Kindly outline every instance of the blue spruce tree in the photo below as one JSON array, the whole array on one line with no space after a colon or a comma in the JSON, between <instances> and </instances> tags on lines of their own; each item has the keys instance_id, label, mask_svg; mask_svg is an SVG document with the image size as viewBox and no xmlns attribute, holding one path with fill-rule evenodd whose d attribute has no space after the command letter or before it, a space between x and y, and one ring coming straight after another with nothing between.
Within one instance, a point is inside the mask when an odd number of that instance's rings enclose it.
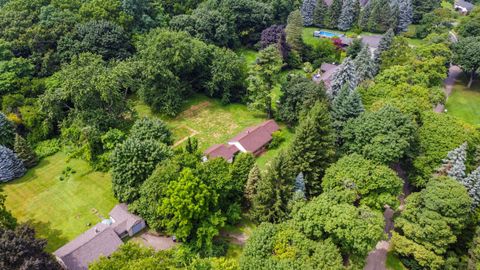
<instances>
[{"instance_id":1,"label":"blue spruce tree","mask_svg":"<svg viewBox=\"0 0 480 270\"><path fill-rule=\"evenodd\" d=\"M26 171L22 161L17 157L13 151L8 148L4 146L0 145L0 182L7 182L20 177L23 176Z\"/></svg>"}]
</instances>

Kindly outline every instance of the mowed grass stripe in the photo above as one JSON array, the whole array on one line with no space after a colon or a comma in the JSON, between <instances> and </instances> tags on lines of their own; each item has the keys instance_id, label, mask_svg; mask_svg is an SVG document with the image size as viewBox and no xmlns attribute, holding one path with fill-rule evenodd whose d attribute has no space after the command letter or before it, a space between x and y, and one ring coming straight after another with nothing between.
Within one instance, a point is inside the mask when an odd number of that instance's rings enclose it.
<instances>
[{"instance_id":1,"label":"mowed grass stripe","mask_svg":"<svg viewBox=\"0 0 480 270\"><path fill-rule=\"evenodd\" d=\"M107 217L109 212L117 202L111 190L111 178L109 174L94 172L86 162L78 160L72 160L67 164L65 154L57 153L57 154L42 160L38 166L28 171L25 176L15 181L3 185L7 198L6 205L20 222L30 222L36 229L39 236L49 239L47 250L53 251L82 233L90 227L101 221L100 216ZM70 177L61 182L59 178L63 170L68 165L77 172ZM93 209L97 210L98 214L94 213Z\"/></svg>"}]
</instances>

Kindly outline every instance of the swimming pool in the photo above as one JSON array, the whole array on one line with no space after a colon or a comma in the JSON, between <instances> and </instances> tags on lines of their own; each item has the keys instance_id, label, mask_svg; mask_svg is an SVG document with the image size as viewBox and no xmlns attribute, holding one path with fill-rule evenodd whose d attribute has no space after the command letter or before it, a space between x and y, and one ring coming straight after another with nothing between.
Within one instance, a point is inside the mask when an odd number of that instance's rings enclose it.
<instances>
[{"instance_id":1,"label":"swimming pool","mask_svg":"<svg viewBox=\"0 0 480 270\"><path fill-rule=\"evenodd\" d=\"M334 33L326 31L315 31L314 34L315 37L323 37L327 38L340 37L344 37L344 35L342 34Z\"/></svg>"}]
</instances>

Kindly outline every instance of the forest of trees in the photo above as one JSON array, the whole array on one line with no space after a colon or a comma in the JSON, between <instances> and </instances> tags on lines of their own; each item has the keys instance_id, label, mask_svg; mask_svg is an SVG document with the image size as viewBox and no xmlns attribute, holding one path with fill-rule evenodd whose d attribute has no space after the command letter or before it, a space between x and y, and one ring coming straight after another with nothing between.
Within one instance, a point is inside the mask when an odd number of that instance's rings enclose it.
<instances>
[{"instance_id":1,"label":"forest of trees","mask_svg":"<svg viewBox=\"0 0 480 270\"><path fill-rule=\"evenodd\" d=\"M458 64L470 79L469 88L475 80L480 64L480 8L461 18L436 0L333 0L331 4L317 0L6 0L0 3L0 183L17 179L44 157L62 149L69 157L85 160L96 170L111 173L112 191L117 201L128 203L131 211L141 216L152 230L175 236L181 244L170 250L156 252L129 242L111 256L92 264L91 269L362 269L368 255L381 240L389 240L392 254L409 269L480 269L480 134L479 129L447 114L435 113L432 108L447 101L442 89L450 64ZM197 139L192 138L175 148L172 130L159 118L139 117L131 101L139 100L156 114L172 117L179 116L186 101L198 93L228 104L243 104L265 117L282 123L293 134L287 145L277 151L271 161L262 169L250 153L237 154L232 164L221 158L205 161ZM57 262L45 249L46 240L36 238L34 228L16 220L5 206L5 195L0 195L0 269L59 269ZM383 34L379 46L375 51L359 41L344 49L330 39L318 39L314 46L304 41L304 26ZM222 229L246 219L256 225L238 260L225 257L228 244L220 236ZM313 82L312 76L321 63L339 64L330 85ZM386 233L383 213L387 208L395 211L395 227L390 238ZM257 50L255 63L248 63L238 50ZM405 195L405 185L412 193L402 202L398 199ZM451 40L450 31L458 32L458 43ZM422 40L413 46L409 41L414 38Z\"/></svg>"}]
</instances>

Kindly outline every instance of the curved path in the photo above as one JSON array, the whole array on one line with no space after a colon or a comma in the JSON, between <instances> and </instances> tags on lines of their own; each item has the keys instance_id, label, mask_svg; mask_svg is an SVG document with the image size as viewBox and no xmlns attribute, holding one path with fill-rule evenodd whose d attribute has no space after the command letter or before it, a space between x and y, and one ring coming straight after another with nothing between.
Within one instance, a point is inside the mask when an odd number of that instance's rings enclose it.
<instances>
[{"instance_id":1,"label":"curved path","mask_svg":"<svg viewBox=\"0 0 480 270\"><path fill-rule=\"evenodd\" d=\"M462 72L460 68L460 67L454 65L449 68L449 75L445 81L444 82L444 92L446 96L447 100L451 94L453 90L453 87L457 79ZM445 104L438 104L434 110L438 113L443 113L445 110Z\"/></svg>"},{"instance_id":2,"label":"curved path","mask_svg":"<svg viewBox=\"0 0 480 270\"><path fill-rule=\"evenodd\" d=\"M371 251L368 256L366 260L366 264L363 270L386 270L386 264L387 254L389 250L390 246L390 239L392 235L391 233L394 228L394 223L393 218L395 211L387 206L384 214L385 226L384 231L388 236L388 241L383 240L377 243L375 250ZM404 209L405 199L411 193L410 189L410 185L408 181L406 172L403 170L399 164L393 165L393 168L397 174L404 182L402 194L399 196L400 204L399 210L401 211Z\"/></svg>"}]
</instances>

